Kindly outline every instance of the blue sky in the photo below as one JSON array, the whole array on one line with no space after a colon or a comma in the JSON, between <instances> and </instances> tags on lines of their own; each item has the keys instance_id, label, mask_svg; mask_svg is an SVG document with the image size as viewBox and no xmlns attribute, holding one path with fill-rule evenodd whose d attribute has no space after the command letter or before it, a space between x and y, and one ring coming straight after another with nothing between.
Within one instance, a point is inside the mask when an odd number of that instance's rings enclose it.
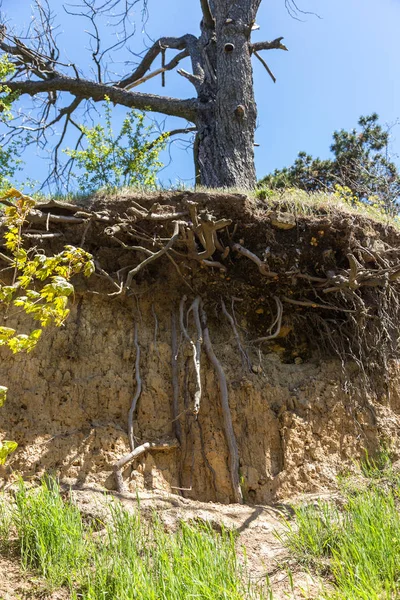
<instances>
[{"instance_id":1,"label":"blue sky","mask_svg":"<svg viewBox=\"0 0 400 600\"><path fill-rule=\"evenodd\" d=\"M283 35L290 52L272 51L262 53L277 78L277 84L273 83L262 66L254 59L255 90L258 107L258 127L256 133L256 165L259 178L275 168L291 164L299 151L304 150L316 156L327 157L333 130L354 127L360 115L378 111L382 123L393 124L400 116L400 34L400 0L298 0L299 6L305 10L317 12L321 19L311 15L300 15L301 21L292 19L286 11L283 0L263 0L257 20L261 28L253 36L253 40L270 39ZM146 26L146 33L153 38L165 35L179 35L198 32L200 13L198 0L149 0L149 20ZM76 23L62 11L60 0L50 0L51 7L59 16L61 37L60 44L78 63L87 44L82 24L77 28ZM172 162L163 170L160 176L164 184L193 181L192 154L176 142L171 149ZM140 90L166 94L183 98L194 96L191 84L175 73L167 73L167 86L163 91L157 79L142 86ZM29 2L25 0L3 0L3 10L20 29L29 19ZM46 168L42 159L31 152L25 173L37 179L45 176ZM141 32L139 15L137 16L138 30L131 47L138 52L143 51L143 40L148 46L152 41ZM400 155L400 125L392 129L392 152ZM183 123L176 119L167 119L167 129ZM123 115L121 108L117 113L117 118Z\"/></svg>"}]
</instances>

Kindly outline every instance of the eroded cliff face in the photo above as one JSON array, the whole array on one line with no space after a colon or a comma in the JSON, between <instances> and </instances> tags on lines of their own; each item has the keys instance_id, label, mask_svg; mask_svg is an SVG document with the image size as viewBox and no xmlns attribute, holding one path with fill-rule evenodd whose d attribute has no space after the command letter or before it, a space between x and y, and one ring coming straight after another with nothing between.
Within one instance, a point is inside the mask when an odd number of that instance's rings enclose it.
<instances>
[{"instance_id":1,"label":"eroded cliff face","mask_svg":"<svg viewBox=\"0 0 400 600\"><path fill-rule=\"evenodd\" d=\"M47 228L52 213L57 233L45 251L56 252L64 243L83 244L101 267L88 283L78 279L70 317L61 329L46 331L32 354L13 356L1 348L0 383L9 386L8 400L0 413L0 438L17 440L19 447L0 474L3 483L17 472L28 478L54 472L68 482L116 488L113 465L130 450L127 428L127 417L140 375L142 387L134 417L135 444L175 438L179 422L182 440L168 450L151 450L128 464L122 474L127 490L158 489L204 501L232 502L234 497L218 377L201 343L201 401L198 416L192 414L196 389L192 347L185 340L178 318L183 295L189 296L183 317L196 297L204 304L213 348L226 377L233 427L238 447L240 487L246 502L265 503L334 486L337 473L351 467L367 450L372 455L383 443L397 453L400 419L400 370L396 361L399 302L397 252L400 235L394 228L346 213L330 212L324 206L309 215L295 215L288 204L271 205L241 196L178 193L157 197L96 199L89 208L46 204L35 216L35 231ZM114 295L117 283L150 252L162 247L172 234L171 219L184 219L173 253L145 266L123 293ZM172 314L177 325L177 387L173 388L172 355ZM8 325L23 331L24 322L18 311L7 312ZM137 349L134 336L136 323L141 354L139 372L135 372ZM193 309L187 324L189 336L197 340ZM236 332L222 311L223 300L236 325ZM207 241L210 222L217 237ZM134 243L145 244L147 252L139 251ZM271 337L265 343L254 342L261 336ZM173 418L174 393L179 405ZM245 354L237 345L239 335Z\"/></svg>"},{"instance_id":2,"label":"eroded cliff face","mask_svg":"<svg viewBox=\"0 0 400 600\"><path fill-rule=\"evenodd\" d=\"M126 429L127 415L135 388L134 320L138 320L143 390L139 400L134 428L137 443L173 436L171 366L171 305L162 284L157 284L146 297L122 302L87 293L76 297L71 316L63 330L47 331L41 343L30 356L2 354L0 380L9 386L8 400L1 413L1 430L6 438L18 440L19 448L2 475L16 469L26 477L36 477L53 471L72 483L101 485L113 489L112 464L130 449ZM229 327L219 319L210 319L210 329L215 351L225 370L229 384L229 399L235 432L239 447L241 482L245 500L258 503L274 501L300 492L316 491L334 485L335 476L362 455L363 449L374 452L385 438L395 446L400 424L400 401L397 391L398 377L393 374L391 395L373 402L361 389L358 397L347 395L343 390L342 374L338 363L311 361L299 364L284 364L275 352L254 354L253 372L249 372L242 364ZM147 454L127 467L123 474L128 489L160 489L202 500L229 502L232 497L226 441L223 432L218 384L208 359L202 355L202 402L198 418L181 414L184 442L182 448ZM180 411L184 413L186 355L180 353Z\"/></svg>"}]
</instances>

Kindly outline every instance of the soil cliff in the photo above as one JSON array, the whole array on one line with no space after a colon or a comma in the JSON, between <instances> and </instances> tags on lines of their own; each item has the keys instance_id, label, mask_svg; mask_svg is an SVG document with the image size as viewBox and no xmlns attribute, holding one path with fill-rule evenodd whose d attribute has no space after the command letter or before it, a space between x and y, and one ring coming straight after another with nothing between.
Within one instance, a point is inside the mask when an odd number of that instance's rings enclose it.
<instances>
[{"instance_id":1,"label":"soil cliff","mask_svg":"<svg viewBox=\"0 0 400 600\"><path fill-rule=\"evenodd\" d=\"M149 489L165 490L201 501L267 503L301 492L314 492L334 486L336 475L353 464L367 450L371 455L384 444L396 448L400 422L399 369L397 361L398 257L400 234L393 226L330 207L316 206L299 214L290 203L254 200L242 195L216 195L181 192L148 197L127 195L114 198L98 197L81 206L43 204L26 230L28 244L41 244L51 253L67 243L82 245L95 256L97 272L89 281L77 280L71 314L63 329L46 331L33 354L12 356L1 350L0 381L9 387L8 399L0 414L0 436L18 441L19 448L2 471L3 482L19 471L26 478L54 472L67 482L118 488L118 476L126 490ZM133 399L137 400L132 416L132 437L126 424ZM8 315L8 322L23 321L23 316ZM52 239L41 234L49 230L56 234ZM115 465L125 456L129 457L117 470Z\"/></svg>"}]
</instances>

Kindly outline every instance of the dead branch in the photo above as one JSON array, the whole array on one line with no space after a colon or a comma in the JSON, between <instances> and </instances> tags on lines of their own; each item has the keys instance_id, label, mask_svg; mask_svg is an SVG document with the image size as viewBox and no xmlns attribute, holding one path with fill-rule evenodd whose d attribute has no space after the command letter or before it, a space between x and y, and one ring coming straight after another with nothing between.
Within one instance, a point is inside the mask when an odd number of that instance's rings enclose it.
<instances>
[{"instance_id":1,"label":"dead branch","mask_svg":"<svg viewBox=\"0 0 400 600\"><path fill-rule=\"evenodd\" d=\"M3 83L12 91L24 95L35 96L42 93L68 92L75 96L100 101L104 100L105 95L109 97L111 102L130 108L160 112L167 115L181 117L191 122L195 122L197 110L197 101L193 99L182 100L165 96L129 91L113 86L83 79L77 79L65 76L60 73L47 80L27 80L23 81L11 80Z\"/></svg>"},{"instance_id":2,"label":"dead branch","mask_svg":"<svg viewBox=\"0 0 400 600\"><path fill-rule=\"evenodd\" d=\"M212 29L215 27L215 21L212 14L209 2L208 0L200 0L201 7L203 15L203 20L204 24L207 28Z\"/></svg>"},{"instance_id":3,"label":"dead branch","mask_svg":"<svg viewBox=\"0 0 400 600\"><path fill-rule=\"evenodd\" d=\"M253 49L253 53L256 57L261 63L267 71L274 83L276 83L276 78L269 67L265 60L259 55L257 51Z\"/></svg>"},{"instance_id":4,"label":"dead branch","mask_svg":"<svg viewBox=\"0 0 400 600\"><path fill-rule=\"evenodd\" d=\"M150 442L146 442L137 447L130 452L119 459L113 466L113 470L115 478L117 490L120 494L126 491L121 471L127 464L150 450L155 451L169 451L179 447L179 443L177 439L166 439L164 440Z\"/></svg>"},{"instance_id":5,"label":"dead branch","mask_svg":"<svg viewBox=\"0 0 400 600\"><path fill-rule=\"evenodd\" d=\"M134 216L142 220L162 221L171 220L175 220L180 219L186 216L187 212L183 211L172 213L155 213L154 210L161 207L158 203L154 204L149 210L147 210L139 204L133 200L131 200L131 206L127 210L127 214L130 216Z\"/></svg>"},{"instance_id":6,"label":"dead branch","mask_svg":"<svg viewBox=\"0 0 400 600\"><path fill-rule=\"evenodd\" d=\"M229 397L226 377L222 366L215 354L211 342L207 322L207 317L203 306L201 305L200 310L204 344L207 355L214 368L219 384L221 405L222 409L224 425L224 432L228 448L229 456L230 474L234 501L240 503L244 502L239 480L239 454L238 447L233 427L232 418L229 403Z\"/></svg>"},{"instance_id":7,"label":"dead branch","mask_svg":"<svg viewBox=\"0 0 400 600\"><path fill-rule=\"evenodd\" d=\"M115 86L120 88L129 89L142 80L145 79L145 75L150 68L156 58L161 54L164 49L168 49L181 50L182 52L175 56L173 60L169 64L164 66L164 70L171 70L184 58L188 57L196 39L195 36L185 35L178 38L168 37L159 38L149 49L136 69L132 74L118 82Z\"/></svg>"},{"instance_id":8,"label":"dead branch","mask_svg":"<svg viewBox=\"0 0 400 600\"><path fill-rule=\"evenodd\" d=\"M283 37L279 37L274 40L269 42L267 41L255 42L250 45L250 51L253 52L264 50L280 49L281 50L288 51L288 48L282 43Z\"/></svg>"}]
</instances>

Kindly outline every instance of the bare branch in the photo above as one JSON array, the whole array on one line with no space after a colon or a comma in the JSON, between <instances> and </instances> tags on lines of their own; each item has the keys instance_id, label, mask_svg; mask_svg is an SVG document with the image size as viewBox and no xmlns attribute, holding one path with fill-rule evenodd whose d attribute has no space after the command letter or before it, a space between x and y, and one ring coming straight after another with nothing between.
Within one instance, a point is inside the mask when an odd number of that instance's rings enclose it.
<instances>
[{"instance_id":1,"label":"bare branch","mask_svg":"<svg viewBox=\"0 0 400 600\"><path fill-rule=\"evenodd\" d=\"M128 89L136 82L142 79L150 68L154 61L164 49L168 48L183 51L174 58L169 64L164 67L165 70L169 70L173 68L184 58L189 56L190 52L189 48L192 48L195 43L197 46L197 39L195 36L187 34L179 38L169 37L165 37L158 39L147 52L141 62L132 74L118 82L117 87Z\"/></svg>"},{"instance_id":2,"label":"bare branch","mask_svg":"<svg viewBox=\"0 0 400 600\"><path fill-rule=\"evenodd\" d=\"M201 7L203 15L203 20L204 24L207 28L212 29L215 27L215 21L212 14L209 2L208 0L200 0Z\"/></svg>"},{"instance_id":3,"label":"bare branch","mask_svg":"<svg viewBox=\"0 0 400 600\"><path fill-rule=\"evenodd\" d=\"M168 451L179 447L179 443L177 439L167 439L163 440L151 442L146 442L137 447L117 461L113 466L113 470L116 482L117 490L120 494L125 491L125 487L121 471L123 467L146 452L151 450L156 451Z\"/></svg>"},{"instance_id":4,"label":"bare branch","mask_svg":"<svg viewBox=\"0 0 400 600\"><path fill-rule=\"evenodd\" d=\"M285 45L281 43L284 37L280 37L272 41L267 41L255 42L250 45L250 52L265 50L279 49L281 50L288 51L288 49Z\"/></svg>"},{"instance_id":5,"label":"bare branch","mask_svg":"<svg viewBox=\"0 0 400 600\"><path fill-rule=\"evenodd\" d=\"M267 71L274 83L276 83L276 78L270 69L268 65L264 59L259 55L257 51L253 50L253 53L256 57L261 63Z\"/></svg>"},{"instance_id":6,"label":"bare branch","mask_svg":"<svg viewBox=\"0 0 400 600\"><path fill-rule=\"evenodd\" d=\"M163 96L128 91L115 87L81 79L76 79L64 76L58 76L51 79L42 81L9 81L4 83L11 91L33 96L45 92L69 92L74 95L83 98L90 98L96 101L103 101L106 95L110 98L111 102L131 108L154 111L173 116L185 118L189 121L194 122L196 117L197 101L193 99L182 100Z\"/></svg>"}]
</instances>

